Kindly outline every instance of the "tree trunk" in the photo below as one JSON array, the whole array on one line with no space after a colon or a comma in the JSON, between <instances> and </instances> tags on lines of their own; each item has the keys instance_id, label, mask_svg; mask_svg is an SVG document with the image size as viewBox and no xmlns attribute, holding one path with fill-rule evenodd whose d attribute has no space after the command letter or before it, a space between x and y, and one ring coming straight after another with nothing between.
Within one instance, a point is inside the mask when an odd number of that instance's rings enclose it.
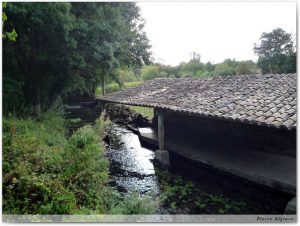
<instances>
[{"instance_id":1,"label":"tree trunk","mask_svg":"<svg viewBox=\"0 0 300 226\"><path fill-rule=\"evenodd\" d=\"M38 75L37 82L37 91L36 95L37 93L36 100L36 114L39 118L41 115L41 105L40 90L39 77Z\"/></svg>"},{"instance_id":2,"label":"tree trunk","mask_svg":"<svg viewBox=\"0 0 300 226\"><path fill-rule=\"evenodd\" d=\"M106 95L105 88L105 77L103 74L101 83L102 91L102 95L105 96Z\"/></svg>"},{"instance_id":3,"label":"tree trunk","mask_svg":"<svg viewBox=\"0 0 300 226\"><path fill-rule=\"evenodd\" d=\"M35 112L38 117L40 117L41 113L41 105L40 86L40 78L38 72L36 68L37 67L36 62L37 44L36 35L34 29L35 28L32 28L31 35L31 67L33 75L33 78L36 79L36 85L35 90L36 94L35 99Z\"/></svg>"},{"instance_id":4,"label":"tree trunk","mask_svg":"<svg viewBox=\"0 0 300 226\"><path fill-rule=\"evenodd\" d=\"M62 87L61 82L60 84L58 80L52 87L51 91L49 95L49 109L56 101L58 96L61 96L62 91Z\"/></svg>"}]
</instances>

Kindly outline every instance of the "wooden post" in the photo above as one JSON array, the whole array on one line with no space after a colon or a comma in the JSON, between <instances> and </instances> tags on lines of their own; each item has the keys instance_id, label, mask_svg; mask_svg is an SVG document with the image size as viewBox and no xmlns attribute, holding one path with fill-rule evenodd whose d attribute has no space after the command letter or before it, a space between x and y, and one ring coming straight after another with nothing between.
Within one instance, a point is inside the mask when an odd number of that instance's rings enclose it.
<instances>
[{"instance_id":1,"label":"wooden post","mask_svg":"<svg viewBox=\"0 0 300 226\"><path fill-rule=\"evenodd\" d=\"M164 150L164 112L160 110L157 111L158 119L158 136L159 150Z\"/></svg>"}]
</instances>

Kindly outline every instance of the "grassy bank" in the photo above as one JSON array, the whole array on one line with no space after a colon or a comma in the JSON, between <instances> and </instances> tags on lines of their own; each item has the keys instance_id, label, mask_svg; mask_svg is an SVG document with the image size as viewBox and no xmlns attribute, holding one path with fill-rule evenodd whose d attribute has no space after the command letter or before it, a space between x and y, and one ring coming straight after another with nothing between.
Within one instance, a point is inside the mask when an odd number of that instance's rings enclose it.
<instances>
[{"instance_id":1,"label":"grassy bank","mask_svg":"<svg viewBox=\"0 0 300 226\"><path fill-rule=\"evenodd\" d=\"M105 124L100 118L94 127L88 125L78 129L70 138L66 138L65 121L61 114L57 112L48 112L39 120L27 118L21 119L13 117L7 118L3 117L3 213L8 214L122 214L145 214L152 213L155 209L156 203L146 198L141 198L134 194L124 197L115 190L106 185L109 179L108 168L108 161L104 154L105 150L101 140Z\"/></svg>"},{"instance_id":2,"label":"grassy bank","mask_svg":"<svg viewBox=\"0 0 300 226\"><path fill-rule=\"evenodd\" d=\"M119 84L115 83L111 83L106 86L106 92L107 94L118 91L125 89L130 88L137 86L142 83L141 81L138 81L134 82L128 82L124 83L120 88ZM97 97L102 96L102 89L99 85L99 88L98 86L95 92L95 96Z\"/></svg>"},{"instance_id":3,"label":"grassy bank","mask_svg":"<svg viewBox=\"0 0 300 226\"><path fill-rule=\"evenodd\" d=\"M150 119L152 119L154 116L154 111L153 111L154 109L149 107L145 107L137 106L125 105L127 106L132 110L133 110L138 113L139 113L144 116Z\"/></svg>"}]
</instances>

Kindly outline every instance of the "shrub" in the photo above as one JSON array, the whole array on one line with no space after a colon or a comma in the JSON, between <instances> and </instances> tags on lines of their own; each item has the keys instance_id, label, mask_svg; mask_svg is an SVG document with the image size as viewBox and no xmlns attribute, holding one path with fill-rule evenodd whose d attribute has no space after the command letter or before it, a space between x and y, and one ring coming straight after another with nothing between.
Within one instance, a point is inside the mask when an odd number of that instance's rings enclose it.
<instances>
[{"instance_id":1,"label":"shrub","mask_svg":"<svg viewBox=\"0 0 300 226\"><path fill-rule=\"evenodd\" d=\"M143 79L144 80L150 80L155 78L159 76L159 71L157 66L153 65L145 65L147 66L143 66L143 68L141 70L141 76Z\"/></svg>"},{"instance_id":2,"label":"shrub","mask_svg":"<svg viewBox=\"0 0 300 226\"><path fill-rule=\"evenodd\" d=\"M38 120L31 119L3 118L3 212L6 214L101 214L114 213L118 214L127 213L145 213L153 211L154 206L150 200L143 199L136 197L123 198L116 190L106 185L108 181L108 161L105 156L104 152L104 148L101 141L105 125L102 118L98 120L95 126L88 125L78 129L68 140L65 136L64 121L62 114L55 112L48 112Z\"/></svg>"},{"instance_id":3,"label":"shrub","mask_svg":"<svg viewBox=\"0 0 300 226\"><path fill-rule=\"evenodd\" d=\"M120 86L119 84L115 83L111 83L106 86L106 93L108 94L110 93L119 91L124 89L131 88L137 86L143 82L136 81L134 82L126 82ZM102 94L102 89L101 87L97 87L97 88L95 92L96 97L97 96L101 96Z\"/></svg>"},{"instance_id":4,"label":"shrub","mask_svg":"<svg viewBox=\"0 0 300 226\"><path fill-rule=\"evenodd\" d=\"M58 173L62 171L62 159L60 154L67 141L64 135L64 128L62 116L53 112L48 114L47 121L46 119L41 122L31 119L4 118L3 121L3 185L3 212L8 213L26 214L29 213L70 213L75 207L75 200L67 187L65 187Z\"/></svg>"},{"instance_id":5,"label":"shrub","mask_svg":"<svg viewBox=\"0 0 300 226\"><path fill-rule=\"evenodd\" d=\"M113 214L122 214L126 215L135 214L153 214L157 208L159 202L156 200L154 200L149 197L145 196L146 197L142 197L137 193L135 192L130 194L121 201L120 201L115 205L112 208L110 212Z\"/></svg>"}]
</instances>

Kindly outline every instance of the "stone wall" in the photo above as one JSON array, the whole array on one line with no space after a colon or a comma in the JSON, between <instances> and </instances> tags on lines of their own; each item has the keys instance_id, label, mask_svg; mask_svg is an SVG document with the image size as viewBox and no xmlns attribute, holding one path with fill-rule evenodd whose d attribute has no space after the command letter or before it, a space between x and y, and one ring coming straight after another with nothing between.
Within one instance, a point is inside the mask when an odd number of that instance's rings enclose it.
<instances>
[{"instance_id":1,"label":"stone wall","mask_svg":"<svg viewBox=\"0 0 300 226\"><path fill-rule=\"evenodd\" d=\"M134 127L147 127L149 126L151 122L145 117L138 113L132 110L128 107L124 105L118 104L105 104L106 114L110 119L112 121L119 124L127 125L131 125Z\"/></svg>"},{"instance_id":2,"label":"stone wall","mask_svg":"<svg viewBox=\"0 0 300 226\"><path fill-rule=\"evenodd\" d=\"M226 146L232 148L238 148L242 150L251 149L295 157L296 155L296 130L277 129L253 125L249 125L241 123L228 121L217 119L206 119L175 112L165 112L165 126L166 140L169 133L176 133L190 139L197 139L201 145L208 146L220 146L218 147ZM157 125L157 119L156 116L153 120L153 125Z\"/></svg>"}]
</instances>

